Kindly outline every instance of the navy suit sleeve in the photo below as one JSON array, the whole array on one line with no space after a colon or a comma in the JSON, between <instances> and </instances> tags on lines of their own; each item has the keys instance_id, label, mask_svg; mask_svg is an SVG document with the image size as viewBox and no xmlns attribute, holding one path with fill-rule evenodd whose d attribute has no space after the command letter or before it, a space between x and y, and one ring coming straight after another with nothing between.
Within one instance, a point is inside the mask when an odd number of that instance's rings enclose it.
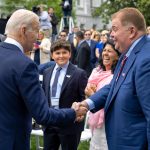
<instances>
[{"instance_id":1,"label":"navy suit sleeve","mask_svg":"<svg viewBox=\"0 0 150 150\"><path fill-rule=\"evenodd\" d=\"M141 61L140 62L137 66L137 70L135 74L135 85L138 98L143 111L145 116L145 118L147 122L147 139L149 147L150 145L150 87L149 89L150 83L150 58L147 58Z\"/></svg>"},{"instance_id":2,"label":"navy suit sleeve","mask_svg":"<svg viewBox=\"0 0 150 150\"><path fill-rule=\"evenodd\" d=\"M49 125L62 126L73 123L75 119L75 111L72 109L62 109L58 110L49 108L48 103L45 96L44 92L41 87L39 80L39 77L36 65L33 63L29 63L24 69L24 70L22 73L18 82L19 89L22 97L26 106L26 107L33 117L37 122L38 123L44 125Z\"/></svg>"},{"instance_id":3,"label":"navy suit sleeve","mask_svg":"<svg viewBox=\"0 0 150 150\"><path fill-rule=\"evenodd\" d=\"M87 67L87 63L89 59L90 61L90 47L87 46L89 45L85 46L85 44L83 48L82 46L82 48L79 53L80 53L78 57L79 57L78 60L78 67L84 69Z\"/></svg>"},{"instance_id":4,"label":"navy suit sleeve","mask_svg":"<svg viewBox=\"0 0 150 150\"><path fill-rule=\"evenodd\" d=\"M80 80L78 80L79 84L79 89L78 87L79 90L80 100L84 100L85 98L85 92L84 91L87 84L88 79L87 76L87 75L85 71L82 71L80 75Z\"/></svg>"},{"instance_id":5,"label":"navy suit sleeve","mask_svg":"<svg viewBox=\"0 0 150 150\"><path fill-rule=\"evenodd\" d=\"M103 108L104 108L106 102L110 89L111 84L109 84L105 86L96 92L96 93L89 97L89 99L91 99L94 103L95 107L92 111L91 109L92 112L96 112Z\"/></svg>"}]
</instances>

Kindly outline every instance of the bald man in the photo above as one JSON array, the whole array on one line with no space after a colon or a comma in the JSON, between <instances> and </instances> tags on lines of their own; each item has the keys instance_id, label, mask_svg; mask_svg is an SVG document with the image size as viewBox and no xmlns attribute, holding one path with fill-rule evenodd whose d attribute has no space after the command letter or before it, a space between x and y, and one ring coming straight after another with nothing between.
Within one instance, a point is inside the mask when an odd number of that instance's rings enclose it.
<instances>
[{"instance_id":1,"label":"bald man","mask_svg":"<svg viewBox=\"0 0 150 150\"><path fill-rule=\"evenodd\" d=\"M41 87L38 79L39 77L37 67L29 58L24 55L24 53L32 49L33 44L36 40L38 34L39 28L39 19L37 15L30 11L21 9L14 12L8 21L6 27L6 31L7 37L5 41L0 44L0 69L1 67L0 76L0 150L30 150L30 143L31 121L32 117L40 124L44 125L63 126L70 124L72 124L75 120L77 116L80 122L80 116L86 113L86 109L82 108L77 110L76 108L72 109L53 109L49 108L48 102Z\"/></svg>"}]
</instances>

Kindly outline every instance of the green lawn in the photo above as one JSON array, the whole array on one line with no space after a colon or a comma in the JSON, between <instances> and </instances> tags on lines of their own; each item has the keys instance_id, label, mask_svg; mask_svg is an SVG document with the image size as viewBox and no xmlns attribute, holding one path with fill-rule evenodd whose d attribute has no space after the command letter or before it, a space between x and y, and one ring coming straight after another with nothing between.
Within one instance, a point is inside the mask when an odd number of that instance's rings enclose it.
<instances>
[{"instance_id":1,"label":"green lawn","mask_svg":"<svg viewBox=\"0 0 150 150\"><path fill-rule=\"evenodd\" d=\"M79 146L78 150L88 150L89 148L89 142L88 142L84 141L86 142L81 142ZM31 150L36 150L35 143L35 136L31 136ZM40 140L40 144L43 145L42 138L41 136Z\"/></svg>"}]
</instances>

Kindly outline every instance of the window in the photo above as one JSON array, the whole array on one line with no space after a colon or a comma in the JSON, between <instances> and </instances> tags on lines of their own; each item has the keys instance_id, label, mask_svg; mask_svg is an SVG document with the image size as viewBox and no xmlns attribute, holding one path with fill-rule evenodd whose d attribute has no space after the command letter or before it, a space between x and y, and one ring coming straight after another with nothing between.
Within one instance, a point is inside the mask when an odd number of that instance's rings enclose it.
<instances>
[{"instance_id":1,"label":"window","mask_svg":"<svg viewBox=\"0 0 150 150\"><path fill-rule=\"evenodd\" d=\"M83 4L84 0L77 0L77 7L83 7Z\"/></svg>"},{"instance_id":2,"label":"window","mask_svg":"<svg viewBox=\"0 0 150 150\"><path fill-rule=\"evenodd\" d=\"M81 6L80 5L80 0L77 0L77 5Z\"/></svg>"},{"instance_id":3,"label":"window","mask_svg":"<svg viewBox=\"0 0 150 150\"><path fill-rule=\"evenodd\" d=\"M91 3L92 7L99 7L101 3L101 0L92 0Z\"/></svg>"}]
</instances>

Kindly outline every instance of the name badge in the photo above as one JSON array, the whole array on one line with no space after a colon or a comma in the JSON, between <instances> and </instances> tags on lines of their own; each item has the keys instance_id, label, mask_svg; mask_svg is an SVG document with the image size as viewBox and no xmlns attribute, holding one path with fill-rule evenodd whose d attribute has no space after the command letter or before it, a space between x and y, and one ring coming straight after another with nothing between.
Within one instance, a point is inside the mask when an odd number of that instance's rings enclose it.
<instances>
[{"instance_id":1,"label":"name badge","mask_svg":"<svg viewBox=\"0 0 150 150\"><path fill-rule=\"evenodd\" d=\"M59 98L51 97L51 104L53 107L57 107L58 109L59 103Z\"/></svg>"}]
</instances>

